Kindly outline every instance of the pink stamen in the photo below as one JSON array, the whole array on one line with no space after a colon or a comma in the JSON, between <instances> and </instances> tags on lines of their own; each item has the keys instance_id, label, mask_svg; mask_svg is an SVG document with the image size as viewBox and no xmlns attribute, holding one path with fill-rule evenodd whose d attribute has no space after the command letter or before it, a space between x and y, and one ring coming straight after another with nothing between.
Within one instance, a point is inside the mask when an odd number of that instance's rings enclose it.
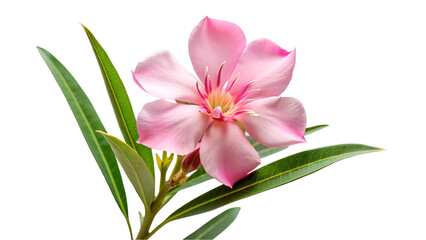
<instances>
[{"instance_id":1,"label":"pink stamen","mask_svg":"<svg viewBox=\"0 0 426 240\"><path fill-rule=\"evenodd\" d=\"M210 108L209 110L207 107L203 107L203 108L199 110L199 112L207 114L211 114Z\"/></svg>"},{"instance_id":2,"label":"pink stamen","mask_svg":"<svg viewBox=\"0 0 426 240\"><path fill-rule=\"evenodd\" d=\"M199 83L197 80L196 85L197 91L200 97L204 100L208 98L207 95L200 91L199 87Z\"/></svg>"},{"instance_id":3,"label":"pink stamen","mask_svg":"<svg viewBox=\"0 0 426 240\"><path fill-rule=\"evenodd\" d=\"M204 81L205 82L204 87L205 85L205 90L207 94L210 92L209 89L208 84L209 86L208 82L208 79L207 74Z\"/></svg>"},{"instance_id":4,"label":"pink stamen","mask_svg":"<svg viewBox=\"0 0 426 240\"><path fill-rule=\"evenodd\" d=\"M230 91L237 79L239 75L238 73L235 78L233 80L231 84L227 87L225 91L228 91L226 92Z\"/></svg>"},{"instance_id":5,"label":"pink stamen","mask_svg":"<svg viewBox=\"0 0 426 240\"><path fill-rule=\"evenodd\" d=\"M204 84L201 80L197 79L197 83L201 86L202 89L205 89L205 85Z\"/></svg>"},{"instance_id":6,"label":"pink stamen","mask_svg":"<svg viewBox=\"0 0 426 240\"><path fill-rule=\"evenodd\" d=\"M223 67L225 63L224 61L222 64L223 65L221 65L218 73L216 87L218 88L220 86L221 74Z\"/></svg>"},{"instance_id":7,"label":"pink stamen","mask_svg":"<svg viewBox=\"0 0 426 240\"><path fill-rule=\"evenodd\" d=\"M248 99L244 100L241 104L243 105L247 104L256 100L257 99Z\"/></svg>"},{"instance_id":8,"label":"pink stamen","mask_svg":"<svg viewBox=\"0 0 426 240\"><path fill-rule=\"evenodd\" d=\"M206 68L205 77L204 82L205 80L204 85L208 85L207 84L206 80L207 82L208 71L208 66L206 66Z\"/></svg>"},{"instance_id":9,"label":"pink stamen","mask_svg":"<svg viewBox=\"0 0 426 240\"><path fill-rule=\"evenodd\" d=\"M248 87L254 83L256 81L251 81L249 82L244 85L238 90L235 93L234 98L236 99L240 98L240 94L241 95L246 91Z\"/></svg>"},{"instance_id":10,"label":"pink stamen","mask_svg":"<svg viewBox=\"0 0 426 240\"><path fill-rule=\"evenodd\" d=\"M209 114L210 112L209 106L204 103L206 102L201 102L201 106L205 109L206 109L206 110Z\"/></svg>"},{"instance_id":11,"label":"pink stamen","mask_svg":"<svg viewBox=\"0 0 426 240\"><path fill-rule=\"evenodd\" d=\"M209 88L209 85L211 85L209 82L208 70L208 66L207 65L206 70L204 81L205 90L207 94L209 94L211 90L211 88Z\"/></svg>"},{"instance_id":12,"label":"pink stamen","mask_svg":"<svg viewBox=\"0 0 426 240\"><path fill-rule=\"evenodd\" d=\"M208 86L209 90L208 91L208 95L211 91L212 93L212 82L209 74L207 77Z\"/></svg>"},{"instance_id":13,"label":"pink stamen","mask_svg":"<svg viewBox=\"0 0 426 240\"><path fill-rule=\"evenodd\" d=\"M237 98L236 97L235 104L239 102L246 97L251 94L260 90L261 89L255 89L251 90L242 95Z\"/></svg>"},{"instance_id":14,"label":"pink stamen","mask_svg":"<svg viewBox=\"0 0 426 240\"><path fill-rule=\"evenodd\" d=\"M229 81L226 81L224 85L223 86L221 91L226 91L227 86Z\"/></svg>"},{"instance_id":15,"label":"pink stamen","mask_svg":"<svg viewBox=\"0 0 426 240\"><path fill-rule=\"evenodd\" d=\"M237 111L234 113L233 114L234 117L241 114L246 113L253 112L250 110L240 110L238 111Z\"/></svg>"}]
</instances>

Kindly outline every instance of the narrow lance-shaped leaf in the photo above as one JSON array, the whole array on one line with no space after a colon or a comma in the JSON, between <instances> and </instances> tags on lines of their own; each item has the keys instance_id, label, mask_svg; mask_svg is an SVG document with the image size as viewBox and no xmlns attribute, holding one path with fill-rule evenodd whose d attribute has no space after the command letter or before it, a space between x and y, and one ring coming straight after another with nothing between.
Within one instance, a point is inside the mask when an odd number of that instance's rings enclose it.
<instances>
[{"instance_id":1,"label":"narrow lance-shaped leaf","mask_svg":"<svg viewBox=\"0 0 426 240\"><path fill-rule=\"evenodd\" d=\"M97 131L102 134L110 145L122 167L139 196L147 209L149 209L151 203L154 196L155 187L153 179L151 174L148 168L145 163L136 151L128 145L117 138L113 136L100 131Z\"/></svg>"},{"instance_id":2,"label":"narrow lance-shaped leaf","mask_svg":"<svg viewBox=\"0 0 426 240\"><path fill-rule=\"evenodd\" d=\"M161 225L174 220L210 211L230 203L262 192L285 184L315 172L329 165L346 158L366 153L379 151L383 149L357 144L344 144L320 148L302 152L293 155L274 162L263 167L253 172L248 176L235 184L232 189L223 185L216 188L198 197L184 205L169 216Z\"/></svg>"},{"instance_id":3,"label":"narrow lance-shaped leaf","mask_svg":"<svg viewBox=\"0 0 426 240\"><path fill-rule=\"evenodd\" d=\"M236 208L232 208L225 211L218 215L202 226L194 232L185 238L185 240L196 240L209 239L213 239L216 237L226 229L236 218L241 208L237 207Z\"/></svg>"},{"instance_id":4,"label":"narrow lance-shaped leaf","mask_svg":"<svg viewBox=\"0 0 426 240\"><path fill-rule=\"evenodd\" d=\"M261 144L249 136L248 139L252 145L259 154L260 157L263 158L269 156L273 154L281 151L287 148L288 148L288 146L280 148L273 148L265 146ZM315 126L306 128L305 135L304 133L305 136L320 130L328 126L329 125L319 125Z\"/></svg>"},{"instance_id":5,"label":"narrow lance-shaped leaf","mask_svg":"<svg viewBox=\"0 0 426 240\"><path fill-rule=\"evenodd\" d=\"M106 140L100 135L95 132L97 130L106 131L90 101L84 92L74 78L69 72L56 58L43 48L36 47L49 68L62 91L76 119L86 141L107 182L110 189L120 209L124 215L130 228L128 217L128 210L126 196L120 172L114 154Z\"/></svg>"},{"instance_id":6,"label":"narrow lance-shaped leaf","mask_svg":"<svg viewBox=\"0 0 426 240\"><path fill-rule=\"evenodd\" d=\"M136 143L138 136L135 117L128 95L120 77L105 51L90 31L90 30L83 26L91 44L104 79L105 85L111 101L116 117L118 123L126 143L138 152L150 170L153 177L155 176L153 158L151 149L143 145Z\"/></svg>"},{"instance_id":7,"label":"narrow lance-shaped leaf","mask_svg":"<svg viewBox=\"0 0 426 240\"><path fill-rule=\"evenodd\" d=\"M173 193L175 193L186 188L191 187L198 184L208 180L211 179L211 176L207 174L203 167L199 169L190 176L184 184L175 188L170 191ZM253 147L257 150L261 158L271 155L271 154L276 153L285 149L289 147L277 148L272 148L262 145L254 140L253 138L249 136L248 138ZM305 135L308 135L315 132L320 130L328 126L329 125L319 125L307 128L306 127Z\"/></svg>"}]
</instances>

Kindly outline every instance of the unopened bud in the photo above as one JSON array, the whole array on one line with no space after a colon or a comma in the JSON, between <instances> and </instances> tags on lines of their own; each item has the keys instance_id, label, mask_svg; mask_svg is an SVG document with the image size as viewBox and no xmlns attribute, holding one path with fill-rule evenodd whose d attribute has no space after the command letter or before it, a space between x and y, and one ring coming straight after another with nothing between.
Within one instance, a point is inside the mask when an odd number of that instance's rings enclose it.
<instances>
[{"instance_id":1,"label":"unopened bud","mask_svg":"<svg viewBox=\"0 0 426 240\"><path fill-rule=\"evenodd\" d=\"M199 145L201 144L197 144L195 150L185 156L182 162L182 170L187 173L194 171L201 167L201 165L199 153Z\"/></svg>"}]
</instances>

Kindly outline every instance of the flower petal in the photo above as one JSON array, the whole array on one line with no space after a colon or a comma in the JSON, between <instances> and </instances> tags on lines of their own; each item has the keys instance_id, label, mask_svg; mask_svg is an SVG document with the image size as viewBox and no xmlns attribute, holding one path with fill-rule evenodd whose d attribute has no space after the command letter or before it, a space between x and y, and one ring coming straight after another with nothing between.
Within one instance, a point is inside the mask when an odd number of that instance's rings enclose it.
<instances>
[{"instance_id":1,"label":"flower petal","mask_svg":"<svg viewBox=\"0 0 426 240\"><path fill-rule=\"evenodd\" d=\"M223 82L227 81L230 77L241 54L246 45L246 39L244 34L240 28L236 24L224 21L213 19L206 17L195 27L190 36L189 43L189 54L195 71L199 78L200 79L204 79L206 72L206 66L213 82L216 83L218 72L222 64L226 62L222 69L221 80Z\"/></svg>"},{"instance_id":2,"label":"flower petal","mask_svg":"<svg viewBox=\"0 0 426 240\"><path fill-rule=\"evenodd\" d=\"M237 116L238 121L242 124L245 129L255 140L264 145L270 147L282 147L298 143L305 142L304 134L306 126L306 114L303 106L296 98L282 97L269 97L271 98L262 99L254 101L245 105L245 108L252 110L255 114L245 113Z\"/></svg>"},{"instance_id":3,"label":"flower petal","mask_svg":"<svg viewBox=\"0 0 426 240\"><path fill-rule=\"evenodd\" d=\"M192 152L205 131L213 120L205 114L199 112L200 107L196 105L189 105L173 103L162 100L158 100L145 105L139 114L137 120L137 125L139 136L138 142L154 149L163 150L182 155Z\"/></svg>"},{"instance_id":4,"label":"flower petal","mask_svg":"<svg viewBox=\"0 0 426 240\"><path fill-rule=\"evenodd\" d=\"M255 83L245 90L247 92L254 89L260 89L252 94L249 98L262 98L274 96L279 96L286 88L290 82L295 64L295 50L289 52L281 48L273 42L267 39L260 39L252 42L245 48L233 73L233 77L239 75L232 90L236 91L250 81L255 81Z\"/></svg>"},{"instance_id":5,"label":"flower petal","mask_svg":"<svg viewBox=\"0 0 426 240\"><path fill-rule=\"evenodd\" d=\"M245 177L246 175L260 164L260 159L258 154L255 149L254 149L241 129L235 122L215 120L206 131L201 141L200 150L200 160L207 173L224 184L230 187L237 181Z\"/></svg>"},{"instance_id":6,"label":"flower petal","mask_svg":"<svg viewBox=\"0 0 426 240\"><path fill-rule=\"evenodd\" d=\"M196 86L196 78L179 64L173 55L169 51L164 51L149 58L144 61L139 63L133 73L134 80L140 87L150 94L157 97L167 99L174 99L186 102L197 104L201 101L197 93Z\"/></svg>"}]
</instances>

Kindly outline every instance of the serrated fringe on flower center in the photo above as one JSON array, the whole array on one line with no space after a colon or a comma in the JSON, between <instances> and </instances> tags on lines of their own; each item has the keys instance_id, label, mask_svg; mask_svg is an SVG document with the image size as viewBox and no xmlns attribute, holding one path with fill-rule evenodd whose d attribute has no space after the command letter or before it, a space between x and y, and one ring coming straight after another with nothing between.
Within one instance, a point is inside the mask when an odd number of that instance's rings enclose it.
<instances>
[{"instance_id":1,"label":"serrated fringe on flower center","mask_svg":"<svg viewBox=\"0 0 426 240\"><path fill-rule=\"evenodd\" d=\"M221 74L225 62L220 66L215 84L213 83L208 72L208 67L206 67L206 72L204 82L197 81L196 85L198 93L202 101L201 105L202 107L201 112L211 116L215 119L229 121L236 121L235 116L240 114L249 112L255 114L252 111L244 109L244 105L253 100L246 98L251 94L259 90L260 89L255 89L248 91L247 90L255 81L249 82L245 84L237 90L233 89L234 85L238 78L238 75L231 80L227 80L221 87Z\"/></svg>"}]
</instances>

